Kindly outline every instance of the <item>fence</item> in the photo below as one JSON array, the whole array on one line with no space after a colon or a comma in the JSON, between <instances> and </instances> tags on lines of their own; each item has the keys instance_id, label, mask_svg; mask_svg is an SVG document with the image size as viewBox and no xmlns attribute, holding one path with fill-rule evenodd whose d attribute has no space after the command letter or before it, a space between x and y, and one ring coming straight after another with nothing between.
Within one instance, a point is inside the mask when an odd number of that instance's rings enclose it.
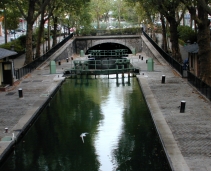
<instances>
[{"instance_id":1,"label":"fence","mask_svg":"<svg viewBox=\"0 0 211 171\"><path fill-rule=\"evenodd\" d=\"M21 78L27 74L32 72L33 71L45 61L56 51L62 46L70 39L73 37L73 34L70 34L69 36L64 39L59 43L53 47L48 51L40 57L36 59L32 62L26 65L25 66L14 71L14 73L16 77L16 79L20 79Z\"/></svg>"},{"instance_id":2,"label":"fence","mask_svg":"<svg viewBox=\"0 0 211 171\"><path fill-rule=\"evenodd\" d=\"M183 76L183 65L179 63L168 54L159 46L158 45L158 44L153 41L147 33L143 31L144 36L148 39L148 40L160 54L170 65L174 68Z\"/></svg>"},{"instance_id":3,"label":"fence","mask_svg":"<svg viewBox=\"0 0 211 171\"><path fill-rule=\"evenodd\" d=\"M198 91L199 91L210 100L211 100L211 87L204 82L200 79L190 72L188 72L188 80L192 85L198 89Z\"/></svg>"},{"instance_id":4,"label":"fence","mask_svg":"<svg viewBox=\"0 0 211 171\"><path fill-rule=\"evenodd\" d=\"M211 101L211 87L204 82L193 74L191 72L187 71L187 78L189 82L190 83L201 93L205 96ZM143 33L145 36L155 48L166 61L170 64L182 75L183 75L183 66L176 61L161 49L148 35L144 32Z\"/></svg>"}]
</instances>

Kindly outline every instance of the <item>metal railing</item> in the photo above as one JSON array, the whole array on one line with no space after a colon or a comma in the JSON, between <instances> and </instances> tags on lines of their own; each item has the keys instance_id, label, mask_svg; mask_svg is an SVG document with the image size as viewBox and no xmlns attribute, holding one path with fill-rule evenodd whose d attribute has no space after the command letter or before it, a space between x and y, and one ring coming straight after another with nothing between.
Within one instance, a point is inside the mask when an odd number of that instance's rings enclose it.
<instances>
[{"instance_id":1,"label":"metal railing","mask_svg":"<svg viewBox=\"0 0 211 171\"><path fill-rule=\"evenodd\" d=\"M69 36L64 39L59 43L53 47L48 51L40 57L35 59L35 60L28 64L24 66L23 67L16 70L14 72L16 79L20 79L27 74L32 72L33 71L38 67L45 61L55 52L62 46L70 39L73 37L73 34L70 34Z\"/></svg>"},{"instance_id":2,"label":"metal railing","mask_svg":"<svg viewBox=\"0 0 211 171\"><path fill-rule=\"evenodd\" d=\"M188 72L188 79L189 83L190 83L199 91L210 100L211 100L211 87L204 82L193 74L194 73Z\"/></svg>"},{"instance_id":3,"label":"metal railing","mask_svg":"<svg viewBox=\"0 0 211 171\"><path fill-rule=\"evenodd\" d=\"M187 71L187 78L189 83L191 84L201 93L207 98L211 101L211 87L208 85L203 81L199 78L189 71ZM173 67L183 76L183 65L180 64L176 61L170 56L161 49L148 35L144 32L143 33L145 36L155 48L166 61Z\"/></svg>"},{"instance_id":4,"label":"metal railing","mask_svg":"<svg viewBox=\"0 0 211 171\"><path fill-rule=\"evenodd\" d=\"M174 59L161 48L158 44L153 41L147 33L143 31L144 36L148 39L148 40L160 54L170 65L174 68L183 76L183 65L178 62Z\"/></svg>"}]
</instances>

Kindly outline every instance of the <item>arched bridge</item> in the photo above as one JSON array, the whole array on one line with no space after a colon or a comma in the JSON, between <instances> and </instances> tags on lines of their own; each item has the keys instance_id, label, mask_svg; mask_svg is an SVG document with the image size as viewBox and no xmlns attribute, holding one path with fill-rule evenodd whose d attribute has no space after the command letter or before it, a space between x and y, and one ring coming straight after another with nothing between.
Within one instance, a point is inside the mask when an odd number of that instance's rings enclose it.
<instances>
[{"instance_id":1,"label":"arched bridge","mask_svg":"<svg viewBox=\"0 0 211 171\"><path fill-rule=\"evenodd\" d=\"M120 47L124 47L130 51L128 52L140 52L142 49L142 42L141 35L120 35L116 36L92 36L76 37L74 44L75 46L76 53L79 54L82 49L87 55L88 51L89 50L93 48L91 47L95 47L99 49L100 49L100 45L104 50L107 45L113 46L113 49L117 49ZM112 47L108 48L110 49Z\"/></svg>"}]
</instances>

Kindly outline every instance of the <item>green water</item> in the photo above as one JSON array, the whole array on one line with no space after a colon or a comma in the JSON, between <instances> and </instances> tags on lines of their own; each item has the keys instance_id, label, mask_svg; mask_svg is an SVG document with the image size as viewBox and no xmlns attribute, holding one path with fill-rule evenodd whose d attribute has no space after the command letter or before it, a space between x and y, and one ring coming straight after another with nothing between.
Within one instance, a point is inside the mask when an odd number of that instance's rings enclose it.
<instances>
[{"instance_id":1,"label":"green water","mask_svg":"<svg viewBox=\"0 0 211 171\"><path fill-rule=\"evenodd\" d=\"M99 76L99 78L79 79L67 79L52 100L49 106L45 108L38 119L19 143L1 168L0 171L143 171L169 171L171 170L167 161L159 139L153 124L152 120L136 78L127 78L123 79L119 77L118 81L115 77ZM85 132L89 133L83 139L79 136Z\"/></svg>"}]
</instances>

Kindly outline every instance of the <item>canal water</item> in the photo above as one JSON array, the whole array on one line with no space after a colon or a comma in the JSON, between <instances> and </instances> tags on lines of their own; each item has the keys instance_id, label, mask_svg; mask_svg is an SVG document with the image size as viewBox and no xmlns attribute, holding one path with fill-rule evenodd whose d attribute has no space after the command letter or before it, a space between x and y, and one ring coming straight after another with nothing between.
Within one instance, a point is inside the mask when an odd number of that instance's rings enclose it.
<instances>
[{"instance_id":1,"label":"canal water","mask_svg":"<svg viewBox=\"0 0 211 171\"><path fill-rule=\"evenodd\" d=\"M136 78L124 78L120 77L116 80L116 76L110 76L99 76L99 78L67 79L30 129L20 142L15 146L14 150L0 169L2 171L96 171L171 171L163 149L156 131L149 111Z\"/></svg>"}]
</instances>

